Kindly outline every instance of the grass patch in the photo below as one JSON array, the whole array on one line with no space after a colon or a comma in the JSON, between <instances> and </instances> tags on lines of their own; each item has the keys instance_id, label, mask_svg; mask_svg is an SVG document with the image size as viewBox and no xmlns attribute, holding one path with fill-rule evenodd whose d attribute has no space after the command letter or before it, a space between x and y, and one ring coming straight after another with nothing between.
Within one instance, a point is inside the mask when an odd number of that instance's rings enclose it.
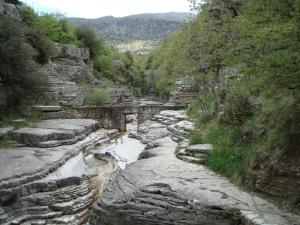
<instances>
[{"instance_id":1,"label":"grass patch","mask_svg":"<svg viewBox=\"0 0 300 225\"><path fill-rule=\"evenodd\" d=\"M227 177L235 178L239 178L245 176L246 169L245 165L247 164L248 160L253 154L254 153L253 149L239 148L226 148L218 147L211 152L211 153L204 157L204 158L201 163L207 166L213 170Z\"/></svg>"},{"instance_id":2,"label":"grass patch","mask_svg":"<svg viewBox=\"0 0 300 225\"><path fill-rule=\"evenodd\" d=\"M191 132L188 136L189 140L189 144L191 145L202 144L203 142L203 138L201 132L197 131L195 131Z\"/></svg>"},{"instance_id":3,"label":"grass patch","mask_svg":"<svg viewBox=\"0 0 300 225\"><path fill-rule=\"evenodd\" d=\"M4 126L13 126L15 130L16 129L29 126L33 123L39 122L41 119L41 115L40 113L36 111L31 109L30 107L25 107L27 108L20 108L12 109L9 111L1 113L0 116L2 118L1 122L3 125ZM13 121L18 119L23 119L25 120L24 123L14 123Z\"/></svg>"},{"instance_id":4,"label":"grass patch","mask_svg":"<svg viewBox=\"0 0 300 225\"><path fill-rule=\"evenodd\" d=\"M11 140L12 141L10 138L5 138L1 140L0 141L0 149L4 149L9 148L12 146Z\"/></svg>"},{"instance_id":5,"label":"grass patch","mask_svg":"<svg viewBox=\"0 0 300 225\"><path fill-rule=\"evenodd\" d=\"M86 103L89 105L101 106L107 103L108 99L108 96L106 90L98 88L93 88L93 89L86 91L86 95L85 102Z\"/></svg>"},{"instance_id":6,"label":"grass patch","mask_svg":"<svg viewBox=\"0 0 300 225\"><path fill-rule=\"evenodd\" d=\"M189 140L190 144L211 144L214 146L214 150L203 158L200 163L205 165L211 169L227 177L232 178L235 180L241 179L245 179L247 166L250 159L254 156L256 147L255 143L251 143L247 138L240 127L232 127L225 124L221 122L217 119L212 120L211 118L207 117L203 117L198 120L198 125L199 129L190 133L189 136Z\"/></svg>"}]
</instances>

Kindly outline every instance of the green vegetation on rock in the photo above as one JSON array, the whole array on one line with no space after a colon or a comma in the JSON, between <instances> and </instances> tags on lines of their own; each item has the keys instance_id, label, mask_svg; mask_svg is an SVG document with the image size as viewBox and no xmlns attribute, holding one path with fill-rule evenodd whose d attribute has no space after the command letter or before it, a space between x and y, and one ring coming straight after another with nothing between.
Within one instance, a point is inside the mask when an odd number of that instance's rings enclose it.
<instances>
[{"instance_id":1,"label":"green vegetation on rock","mask_svg":"<svg viewBox=\"0 0 300 225\"><path fill-rule=\"evenodd\" d=\"M8 102L9 106L14 106L26 101L33 96L39 94L41 90L38 87L45 85L46 81L42 78L38 74L34 72L36 66L32 59L34 49L26 43L26 30L18 23L8 18L4 17L0 19L0 88L4 88L7 92L8 96Z\"/></svg>"},{"instance_id":2,"label":"green vegetation on rock","mask_svg":"<svg viewBox=\"0 0 300 225\"><path fill-rule=\"evenodd\" d=\"M89 90L86 96L85 103L88 105L102 106L103 105L106 103L107 103L108 97L106 91L103 89L97 88L93 88L90 92Z\"/></svg>"},{"instance_id":3,"label":"green vegetation on rock","mask_svg":"<svg viewBox=\"0 0 300 225\"><path fill-rule=\"evenodd\" d=\"M277 180L294 180L299 172L300 150L300 63L299 18L300 12L299 1L292 0L282 1L247 0L241 1L206 0L201 2L200 6L193 0L194 8L199 10L197 17L176 33L158 49L154 50L147 56L134 63L144 77L148 91L154 88L156 94L162 97L167 97L174 88L175 80L179 77L188 77L199 90L199 98L187 111L198 121L198 130L190 134L190 140L192 144L201 143L209 143L214 145L214 151L205 158L203 163L214 170L246 185L255 190L280 198L286 187L280 186ZM297 183L295 182L293 190L286 199L295 206ZM277 186L277 190L272 189L272 185Z\"/></svg>"},{"instance_id":4,"label":"green vegetation on rock","mask_svg":"<svg viewBox=\"0 0 300 225\"><path fill-rule=\"evenodd\" d=\"M108 44L96 34L95 30L85 27L80 27L71 23L58 14L38 14L31 8L25 4L21 4L18 8L23 21L16 21L12 18L5 15L1 16L0 24L1 28L0 35L1 42L0 47L1 54L0 59L1 68L0 75L0 88L5 90L8 95L8 108L16 108L21 105L28 105L38 103L43 90L48 86L47 81L47 77L38 72L42 67L47 65L54 55L56 46L55 43L74 45L81 48L88 48L90 53L90 58L94 63L86 60L86 64L93 66L94 74L96 82L89 84L89 88L86 88L86 95L90 98L96 95L93 90L96 83L102 83L103 80L110 79L114 84L110 87L125 85L130 87L134 85L135 92L139 93L140 76L133 70L133 56L128 52L121 53L116 49ZM88 84L88 81L73 80L76 82ZM103 98L96 104L103 104Z\"/></svg>"}]
</instances>

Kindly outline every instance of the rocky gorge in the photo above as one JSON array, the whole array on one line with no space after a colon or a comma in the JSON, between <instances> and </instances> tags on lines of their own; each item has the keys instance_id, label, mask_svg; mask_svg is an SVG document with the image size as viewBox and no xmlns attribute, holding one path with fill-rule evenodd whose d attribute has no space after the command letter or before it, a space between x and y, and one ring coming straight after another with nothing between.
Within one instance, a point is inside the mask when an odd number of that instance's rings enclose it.
<instances>
[{"instance_id":1,"label":"rocky gorge","mask_svg":"<svg viewBox=\"0 0 300 225\"><path fill-rule=\"evenodd\" d=\"M40 122L29 128L22 128L14 132L15 139L24 144L24 147L15 147L7 149L1 149L0 205L0 224L82 224L88 219L89 215L90 207L99 196L100 180L100 176L105 170L112 174L113 169L105 161L101 162L104 166L102 171L98 171L97 167L89 166L85 157L100 144L109 140L111 136L117 132L116 130L107 130L99 129L99 122L92 120L51 120Z\"/></svg>"},{"instance_id":2,"label":"rocky gorge","mask_svg":"<svg viewBox=\"0 0 300 225\"><path fill-rule=\"evenodd\" d=\"M138 132L130 135L139 139L147 146L140 156L140 160L128 166L125 170L115 173L110 184L94 207L92 216L89 222L90 225L132 225L147 224L151 225L164 224L176 225L185 224L229 225L233 224L258 225L298 225L300 220L299 216L285 213L269 202L240 189L225 178L216 174L199 163L195 164L181 160L175 156L175 151L183 151L204 154L211 150L212 145L193 146L189 147L186 138L187 132L193 129L193 122L189 120L183 111L164 111L138 127Z\"/></svg>"},{"instance_id":3,"label":"rocky gorge","mask_svg":"<svg viewBox=\"0 0 300 225\"><path fill-rule=\"evenodd\" d=\"M257 193L245 190L201 164L201 160L217 148L211 143L190 145L189 134L202 127L183 110L199 98L200 91L188 76L175 80L175 90L170 93L169 102L165 104L147 99L134 99L133 94L134 88L121 85L103 78L94 69L94 63L89 49L70 44L52 43L54 49L46 63L37 65L37 73L47 81L38 99L34 99L35 105L24 107L31 113L37 113L40 117L35 121L28 121L24 118L12 119L8 122L0 118L0 171L0 224L7 225L156 225L164 224L179 225L300 225L300 216L292 213L280 204L278 205L265 199ZM264 167L264 161L273 161L267 154L258 164L257 169L263 176L260 189L275 196L294 198L295 202L299 201L299 179L298 167L286 164L283 171L276 169L276 164L270 168ZM18 10L20 6L9 0L0 0L0 17L9 17L20 25L22 20ZM105 90L108 98L107 104L100 106L89 106L86 100L90 90ZM6 89L0 89L0 111L6 107L7 98ZM292 180L288 178L295 175Z\"/></svg>"},{"instance_id":4,"label":"rocky gorge","mask_svg":"<svg viewBox=\"0 0 300 225\"><path fill-rule=\"evenodd\" d=\"M120 136L118 130L109 130L101 128L98 121L89 119L66 119L44 120L31 126L12 131L14 138L19 144L13 148L1 149L0 167L0 224L70 224L109 225L170 224L175 225L186 224L229 225L233 224L254 225L299 225L300 217L296 215L285 213L271 203L253 194L245 192L223 177L216 174L207 168L199 164L199 159L213 149L211 144L189 146L187 138L188 133L196 128L194 122L182 111L167 110L155 115L149 120L139 125L137 130L133 127L115 143L109 141Z\"/></svg>"}]
</instances>

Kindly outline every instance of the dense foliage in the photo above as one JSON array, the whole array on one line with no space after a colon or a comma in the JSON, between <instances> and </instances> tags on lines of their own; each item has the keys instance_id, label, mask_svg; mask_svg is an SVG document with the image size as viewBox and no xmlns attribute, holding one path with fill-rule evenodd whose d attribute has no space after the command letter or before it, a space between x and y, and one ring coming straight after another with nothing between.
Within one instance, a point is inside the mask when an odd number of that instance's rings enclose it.
<instances>
[{"instance_id":1,"label":"dense foliage","mask_svg":"<svg viewBox=\"0 0 300 225\"><path fill-rule=\"evenodd\" d=\"M100 106L104 105L108 101L108 97L106 91L104 89L96 88L92 88L92 90L88 90L88 92L86 88L86 92L87 91L85 98L85 104L89 105Z\"/></svg>"},{"instance_id":2,"label":"dense foliage","mask_svg":"<svg viewBox=\"0 0 300 225\"><path fill-rule=\"evenodd\" d=\"M272 173L281 169L275 167L285 161L297 167L296 163L300 156L300 117L300 49L299 30L300 6L297 0L272 1L256 0L233 1L207 0L198 5L197 1L191 1L194 9L199 10L197 18L175 34L157 50L153 51L150 55L137 63L143 73L147 75L148 84L153 84L158 94L165 97L172 89L176 78L188 76L198 88L200 94L198 99L188 110L191 115L198 119L199 131L191 134L191 143L213 143L216 149L202 162L221 173L233 178L237 178L252 187L258 188L256 169L261 167L268 168L266 173ZM288 170L291 177L295 175L290 166Z\"/></svg>"},{"instance_id":3,"label":"dense foliage","mask_svg":"<svg viewBox=\"0 0 300 225\"><path fill-rule=\"evenodd\" d=\"M0 47L1 54L0 59L1 68L0 75L0 82L1 88L4 88L9 95L9 106L16 106L24 101L24 96L34 99L33 95L37 93L36 98L42 87L46 86L46 81L36 72L40 64L47 64L54 52L54 43L70 44L89 49L90 53L90 57L94 62L94 74L97 79L108 79L115 82L127 85L138 85L136 79L140 78L133 73L133 57L129 52L121 53L109 45L100 38L93 29L85 27L80 27L72 24L67 20L58 14L43 14L39 15L31 8L24 4L20 4L19 11L23 21L18 23L11 18L4 16L0 17L0 27L1 25L0 36L1 40ZM94 99L98 96L98 101L92 100L98 104L105 102L104 94L92 88L86 88L92 92L86 94L89 99Z\"/></svg>"},{"instance_id":4,"label":"dense foliage","mask_svg":"<svg viewBox=\"0 0 300 225\"><path fill-rule=\"evenodd\" d=\"M33 50L30 45L26 44L26 33L25 29L21 25L14 21L8 18L3 17L0 20L0 87L7 90L8 98L8 102L10 106L14 106L18 104L23 100L24 101L28 97L38 93L40 89L38 87L42 86L46 82L36 73L34 73L35 64L32 60Z\"/></svg>"}]
</instances>

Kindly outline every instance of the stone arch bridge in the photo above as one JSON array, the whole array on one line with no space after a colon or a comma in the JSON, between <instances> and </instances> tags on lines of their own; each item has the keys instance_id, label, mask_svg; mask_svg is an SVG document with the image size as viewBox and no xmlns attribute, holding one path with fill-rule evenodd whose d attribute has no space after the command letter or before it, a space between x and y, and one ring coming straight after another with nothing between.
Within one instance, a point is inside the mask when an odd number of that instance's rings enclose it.
<instances>
[{"instance_id":1,"label":"stone arch bridge","mask_svg":"<svg viewBox=\"0 0 300 225\"><path fill-rule=\"evenodd\" d=\"M104 128L109 129L117 129L122 132L126 130L126 115L137 114L138 124L140 124L150 119L153 115L157 114L162 111L167 110L177 110L184 109L186 106L176 106L156 104L139 105L131 104L121 105L105 106L97 107L95 106L91 107L89 106L76 108L77 114L82 118L95 119L101 122Z\"/></svg>"}]
</instances>

